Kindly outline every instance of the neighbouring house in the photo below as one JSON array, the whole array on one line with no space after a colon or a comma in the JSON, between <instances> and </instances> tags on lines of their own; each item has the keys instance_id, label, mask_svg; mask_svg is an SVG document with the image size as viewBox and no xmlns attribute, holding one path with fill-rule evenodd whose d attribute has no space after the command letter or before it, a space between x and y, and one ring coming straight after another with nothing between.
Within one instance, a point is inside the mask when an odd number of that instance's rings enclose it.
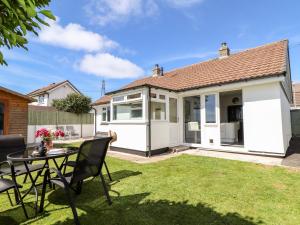
<instances>
[{"instance_id":1,"label":"neighbouring house","mask_svg":"<svg viewBox=\"0 0 300 225\"><path fill-rule=\"evenodd\" d=\"M65 98L68 94L75 93L81 94L81 93L70 81L66 80L61 82L55 83L53 83L47 86L33 91L27 94L27 96L31 97L37 100L36 101L36 102L31 103L31 105L44 106L51 106L54 99L60 99Z\"/></svg>"},{"instance_id":2,"label":"neighbouring house","mask_svg":"<svg viewBox=\"0 0 300 225\"><path fill-rule=\"evenodd\" d=\"M284 40L268 44L232 54L226 43L222 43L218 58L194 64L167 72L157 65L154 67L152 76L146 77L135 81L120 89L109 93L92 104L97 111L96 128L97 132L115 131L118 135L117 141L112 144L115 150L146 155L160 153L171 147L184 145L186 146L236 152L284 156L288 147L291 136L290 107L292 100L292 91L288 41Z\"/></svg>"},{"instance_id":3,"label":"neighbouring house","mask_svg":"<svg viewBox=\"0 0 300 225\"><path fill-rule=\"evenodd\" d=\"M28 110L28 103L34 102L34 99L25 95L19 93L0 86L0 135L15 134L20 134L24 136L26 141L27 133Z\"/></svg>"},{"instance_id":4,"label":"neighbouring house","mask_svg":"<svg viewBox=\"0 0 300 225\"><path fill-rule=\"evenodd\" d=\"M300 83L296 82L292 84L292 85L293 101L291 105L292 109L300 109Z\"/></svg>"}]
</instances>

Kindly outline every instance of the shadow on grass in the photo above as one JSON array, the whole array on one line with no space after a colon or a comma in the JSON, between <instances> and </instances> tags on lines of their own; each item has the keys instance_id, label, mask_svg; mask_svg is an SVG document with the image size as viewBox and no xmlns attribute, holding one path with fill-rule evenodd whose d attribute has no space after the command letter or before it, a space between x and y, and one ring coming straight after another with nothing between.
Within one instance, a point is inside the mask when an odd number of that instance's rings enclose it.
<instances>
[{"instance_id":1,"label":"shadow on grass","mask_svg":"<svg viewBox=\"0 0 300 225\"><path fill-rule=\"evenodd\" d=\"M109 186L113 203L110 207L107 203L103 193L103 189L98 178L85 182L83 186L82 194L74 196L76 207L79 213L79 219L82 225L141 225L206 225L256 225L264 223L249 217L244 217L237 213L230 212L226 213L219 213L211 206L200 202L196 204L191 204L187 201L178 202L167 200L151 200L151 193L147 192L124 196L113 190L114 182L131 176L135 176L142 173L137 171L121 170L111 174L114 180ZM71 213L71 209L66 209L67 201L63 189L58 189L53 191L46 197L49 202L45 207L45 212L37 218L32 220L43 224L45 217L51 217L51 222L46 224L59 225L69 225L74 224L73 218ZM26 218L22 215L22 210L19 206L17 209L12 209L0 214L1 219L0 224L18 224ZM61 217L53 214L61 210L69 215ZM61 205L61 207L57 208L57 205Z\"/></svg>"},{"instance_id":2,"label":"shadow on grass","mask_svg":"<svg viewBox=\"0 0 300 225\"><path fill-rule=\"evenodd\" d=\"M113 203L110 207L103 201L95 207L89 205L88 201L98 197L92 194L90 199L85 202L76 201L77 208L82 210L85 212L78 217L82 225L94 224L101 225L151 225L174 225L222 225L226 224L231 225L255 225L262 224L262 221L254 221L253 218L244 218L237 213L232 213L220 214L211 207L207 205L200 203L196 205L189 204L187 201L181 202L177 202L165 200L145 200L151 193L142 193L133 195L116 197L112 197ZM54 222L54 225L69 225L74 224L73 218L66 218L66 220Z\"/></svg>"}]
</instances>

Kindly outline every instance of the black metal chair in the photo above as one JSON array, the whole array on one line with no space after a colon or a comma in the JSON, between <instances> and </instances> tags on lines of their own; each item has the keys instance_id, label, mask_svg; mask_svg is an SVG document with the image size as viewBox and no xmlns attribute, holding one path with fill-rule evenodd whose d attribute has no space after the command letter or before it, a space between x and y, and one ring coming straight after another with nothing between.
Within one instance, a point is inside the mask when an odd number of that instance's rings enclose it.
<instances>
[{"instance_id":1,"label":"black metal chair","mask_svg":"<svg viewBox=\"0 0 300 225\"><path fill-rule=\"evenodd\" d=\"M94 178L99 176L101 182L109 205L112 203L107 188L102 172L101 172L111 137L102 138L84 141L80 146L75 165L72 172L64 175L63 176L62 172L52 168L46 170L44 177L43 187L42 191L40 211L41 212L43 211L44 201L46 190L47 184L49 181L54 184L60 187L64 188L67 197L74 216L75 224L78 225L80 224L74 202L71 196L70 191L71 189L77 193L81 192L82 185L84 180L90 178ZM48 175L51 171L57 173L57 177L48 180Z\"/></svg>"},{"instance_id":2,"label":"black metal chair","mask_svg":"<svg viewBox=\"0 0 300 225\"><path fill-rule=\"evenodd\" d=\"M73 167L77 164L76 163L75 161L68 161L65 163L64 172L65 174L66 168L67 166L72 167ZM104 166L106 170L108 177L110 181L113 181L109 170L107 164L105 160L104 161ZM102 136L97 135L93 138L98 139L96 138L110 137L106 135L100 135Z\"/></svg>"},{"instance_id":3,"label":"black metal chair","mask_svg":"<svg viewBox=\"0 0 300 225\"><path fill-rule=\"evenodd\" d=\"M26 218L28 219L28 215L26 211L25 206L21 197L19 190L22 186L17 184L14 173L14 168L13 164L7 161L3 161L5 162L0 162L0 166L5 164L9 167L11 171L11 175L12 179L9 179L3 178L1 174L0 183L0 193L7 192L7 194L9 190L14 189L16 196L19 200L18 200L22 207ZM8 197L11 204L12 204L9 194L8 193Z\"/></svg>"},{"instance_id":4,"label":"black metal chair","mask_svg":"<svg viewBox=\"0 0 300 225\"><path fill-rule=\"evenodd\" d=\"M21 152L26 150L26 146L24 138L20 135L0 135L0 162L2 161L6 161L7 159L7 155L11 153L17 152ZM23 163L18 163L20 164L14 164L15 175L18 176L22 175L27 174L27 171ZM42 169L43 168L43 164L30 164L28 165L30 172L32 172L37 171ZM0 167L0 172L10 174L10 168Z\"/></svg>"}]
</instances>

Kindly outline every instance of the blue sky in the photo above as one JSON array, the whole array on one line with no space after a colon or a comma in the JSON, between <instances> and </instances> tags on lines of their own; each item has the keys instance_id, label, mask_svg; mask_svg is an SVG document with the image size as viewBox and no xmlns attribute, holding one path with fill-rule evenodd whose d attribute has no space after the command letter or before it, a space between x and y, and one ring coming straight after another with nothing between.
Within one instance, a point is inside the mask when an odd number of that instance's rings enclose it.
<instances>
[{"instance_id":1,"label":"blue sky","mask_svg":"<svg viewBox=\"0 0 300 225\"><path fill-rule=\"evenodd\" d=\"M68 79L85 94L95 100L100 96L102 79L106 79L106 90L110 91L118 88L139 77L149 74L154 64L158 63L167 70L216 57L220 43L226 41L233 52L283 39L290 39L290 53L293 81L300 81L300 26L299 17L300 1L294 0L251 0L246 1L234 0L75 0L53 0L49 7L58 19L50 28L43 28L39 37L29 36L29 52L22 49L3 50L5 56L9 65L0 67L0 85L23 93L27 93L50 83Z\"/></svg>"}]
</instances>

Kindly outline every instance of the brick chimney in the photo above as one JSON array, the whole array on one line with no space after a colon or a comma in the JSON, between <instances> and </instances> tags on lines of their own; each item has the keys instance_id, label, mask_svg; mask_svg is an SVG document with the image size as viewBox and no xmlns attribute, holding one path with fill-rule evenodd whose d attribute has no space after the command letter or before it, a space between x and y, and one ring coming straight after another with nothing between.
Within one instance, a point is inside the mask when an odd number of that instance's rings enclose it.
<instances>
[{"instance_id":1,"label":"brick chimney","mask_svg":"<svg viewBox=\"0 0 300 225\"><path fill-rule=\"evenodd\" d=\"M160 68L158 64L155 64L154 68L152 70L152 77L156 77L164 75L163 74L163 69L161 66Z\"/></svg>"},{"instance_id":2,"label":"brick chimney","mask_svg":"<svg viewBox=\"0 0 300 225\"><path fill-rule=\"evenodd\" d=\"M220 49L219 50L219 58L224 58L229 56L230 54L230 49L228 47L226 42L223 42L221 45Z\"/></svg>"}]
</instances>

